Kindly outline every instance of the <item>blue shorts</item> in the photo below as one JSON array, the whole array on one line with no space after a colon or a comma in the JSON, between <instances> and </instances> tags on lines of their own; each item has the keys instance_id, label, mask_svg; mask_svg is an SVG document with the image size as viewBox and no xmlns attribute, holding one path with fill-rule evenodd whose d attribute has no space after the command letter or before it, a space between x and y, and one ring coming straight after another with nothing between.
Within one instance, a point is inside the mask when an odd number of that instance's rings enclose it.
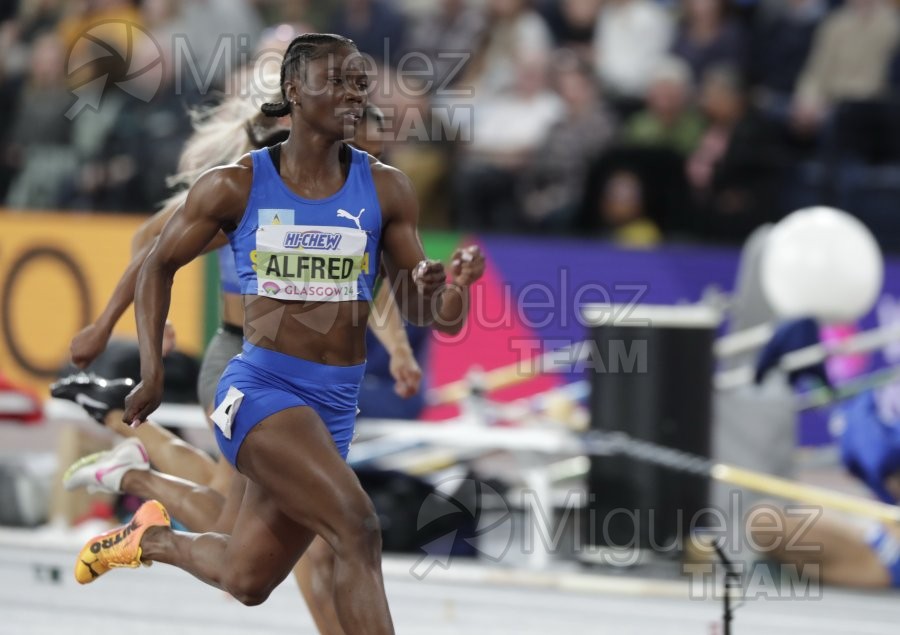
<instances>
[{"instance_id":1,"label":"blue shorts","mask_svg":"<svg viewBox=\"0 0 900 635\"><path fill-rule=\"evenodd\" d=\"M310 406L325 423L341 456L346 459L354 432L359 389L365 370L365 363L352 366L333 366L316 363L252 345L244 341L241 353L229 362L219 382L215 397L214 429L219 448L230 463L236 466L239 449L250 430L267 417L286 409L301 406ZM216 421L217 415L227 417L227 422ZM220 408L224 401L232 402L231 407ZM234 398L241 399L235 405Z\"/></svg>"},{"instance_id":2,"label":"blue shorts","mask_svg":"<svg viewBox=\"0 0 900 635\"><path fill-rule=\"evenodd\" d=\"M892 587L896 588L900 588L900 545L893 535L887 532L884 526L877 525L870 528L866 536L866 541L872 549L882 564L889 572L891 579Z\"/></svg>"}]
</instances>

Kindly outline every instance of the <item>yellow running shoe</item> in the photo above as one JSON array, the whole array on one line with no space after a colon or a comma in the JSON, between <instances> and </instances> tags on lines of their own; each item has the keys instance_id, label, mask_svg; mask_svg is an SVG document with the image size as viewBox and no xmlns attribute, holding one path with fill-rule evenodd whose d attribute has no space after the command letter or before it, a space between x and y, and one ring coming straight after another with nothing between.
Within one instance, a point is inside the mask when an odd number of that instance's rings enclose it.
<instances>
[{"instance_id":1,"label":"yellow running shoe","mask_svg":"<svg viewBox=\"0 0 900 635\"><path fill-rule=\"evenodd\" d=\"M159 501L152 500L145 502L138 510L129 524L113 529L89 540L80 553L75 568L75 578L81 584L88 584L112 568L136 568L143 564L149 566L151 561L142 561L141 539L147 529L154 526L170 527L170 519L167 511Z\"/></svg>"}]
</instances>

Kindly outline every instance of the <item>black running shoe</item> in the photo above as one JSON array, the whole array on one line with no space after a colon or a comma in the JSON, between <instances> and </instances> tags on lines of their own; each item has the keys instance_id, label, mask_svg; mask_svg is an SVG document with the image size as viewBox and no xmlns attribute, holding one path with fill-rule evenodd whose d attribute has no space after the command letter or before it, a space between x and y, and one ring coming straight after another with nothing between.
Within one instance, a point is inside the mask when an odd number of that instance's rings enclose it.
<instances>
[{"instance_id":1,"label":"black running shoe","mask_svg":"<svg viewBox=\"0 0 900 635\"><path fill-rule=\"evenodd\" d=\"M88 373L77 373L58 380L50 386L51 395L55 398L64 399L77 403L95 420L103 424L107 413L112 410L124 408L124 400L136 384L132 379L126 378L107 380Z\"/></svg>"}]
</instances>

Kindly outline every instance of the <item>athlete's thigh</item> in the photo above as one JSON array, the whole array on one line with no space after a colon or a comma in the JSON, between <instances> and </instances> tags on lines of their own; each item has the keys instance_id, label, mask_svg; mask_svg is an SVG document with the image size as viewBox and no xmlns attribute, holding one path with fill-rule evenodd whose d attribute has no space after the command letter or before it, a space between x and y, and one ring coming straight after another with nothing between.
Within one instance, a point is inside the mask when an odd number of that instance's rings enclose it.
<instances>
[{"instance_id":1,"label":"athlete's thigh","mask_svg":"<svg viewBox=\"0 0 900 635\"><path fill-rule=\"evenodd\" d=\"M267 588L271 590L288 576L315 536L312 531L298 524L282 512L277 502L263 487L248 480L241 505L229 539L225 556L231 569L243 577L255 588Z\"/></svg>"},{"instance_id":2,"label":"athlete's thigh","mask_svg":"<svg viewBox=\"0 0 900 635\"><path fill-rule=\"evenodd\" d=\"M283 410L263 420L247 435L238 454L238 470L252 481L264 487L280 505L282 510L297 522L311 528L331 543L337 525L350 517L364 516L372 511L371 502L361 486L357 477L339 453L325 424L312 408L304 406Z\"/></svg>"},{"instance_id":3,"label":"athlete's thigh","mask_svg":"<svg viewBox=\"0 0 900 635\"><path fill-rule=\"evenodd\" d=\"M233 469L234 474L231 479L222 509L214 527L213 531L220 533L230 534L233 529L244 498L248 482L247 478Z\"/></svg>"},{"instance_id":4,"label":"athlete's thigh","mask_svg":"<svg viewBox=\"0 0 900 635\"><path fill-rule=\"evenodd\" d=\"M228 496L233 478L238 475L237 471L224 457L220 455L213 469L212 475L208 486L215 491L224 496Z\"/></svg>"}]
</instances>

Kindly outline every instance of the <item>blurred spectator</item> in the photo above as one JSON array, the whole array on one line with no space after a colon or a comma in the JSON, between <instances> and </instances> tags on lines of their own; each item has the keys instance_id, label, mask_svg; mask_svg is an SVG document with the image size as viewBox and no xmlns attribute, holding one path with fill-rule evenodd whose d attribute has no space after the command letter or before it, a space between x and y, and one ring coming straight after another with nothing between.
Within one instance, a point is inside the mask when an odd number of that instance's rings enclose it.
<instances>
[{"instance_id":1,"label":"blurred spectator","mask_svg":"<svg viewBox=\"0 0 900 635\"><path fill-rule=\"evenodd\" d=\"M13 50L19 52L24 56L28 52L18 39L19 35L19 26L13 19L0 23L0 52L4 52L0 59L0 201L5 200L9 185L17 169L18 165L10 154L10 135L12 131L12 125L20 93L24 80L22 69L23 64L10 64L10 58L14 56Z\"/></svg>"},{"instance_id":2,"label":"blurred spectator","mask_svg":"<svg viewBox=\"0 0 900 635\"><path fill-rule=\"evenodd\" d=\"M548 28L541 16L527 6L526 0L489 0L487 11L487 23L482 40L476 48L464 84L472 86L476 102L494 95L515 91L518 80L518 68L524 56L540 60L544 67L552 49L552 39Z\"/></svg>"},{"instance_id":3,"label":"blurred spectator","mask_svg":"<svg viewBox=\"0 0 900 635\"><path fill-rule=\"evenodd\" d=\"M4 3L0 4L0 23L10 20L16 16L19 10L19 0L6 0Z\"/></svg>"},{"instance_id":4,"label":"blurred spectator","mask_svg":"<svg viewBox=\"0 0 900 635\"><path fill-rule=\"evenodd\" d=\"M65 51L60 39L54 32L46 32L36 38L32 50L28 74L17 100L10 130L10 137L3 156L5 165L18 172L10 186L5 204L12 207L35 207L52 208L60 205L62 188L76 170L76 159L69 144L71 139L71 122L64 115L72 98L67 89L64 75Z\"/></svg>"},{"instance_id":5,"label":"blurred spectator","mask_svg":"<svg viewBox=\"0 0 900 635\"><path fill-rule=\"evenodd\" d=\"M687 174L695 196L697 207L696 227L699 233L707 237L731 241L740 241L756 227L772 219L777 212L774 208L776 179L780 157L774 145L769 127L749 106L746 93L735 70L727 67L717 67L707 72L702 85L702 108L710 123L697 148L689 158L687 165Z\"/></svg>"},{"instance_id":6,"label":"blurred spectator","mask_svg":"<svg viewBox=\"0 0 900 635\"><path fill-rule=\"evenodd\" d=\"M519 173L545 138L550 128L559 118L563 108L560 98L546 87L547 60L540 56L523 54L514 68L514 92L499 94L475 94L474 119L471 140L457 162L456 187L457 226L466 229L513 230L518 228L521 215L515 197L516 184Z\"/></svg>"},{"instance_id":7,"label":"blurred spectator","mask_svg":"<svg viewBox=\"0 0 900 635\"><path fill-rule=\"evenodd\" d=\"M516 228L520 215L515 199L517 177L558 117L562 107L559 97L548 88L546 75L551 47L551 35L541 16L527 6L526 0L490 0L487 9L487 24L461 85L470 88L472 96L457 103L471 112L470 142L461 148L453 176L456 224L467 229L510 230Z\"/></svg>"},{"instance_id":8,"label":"blurred spectator","mask_svg":"<svg viewBox=\"0 0 900 635\"><path fill-rule=\"evenodd\" d=\"M134 24L141 24L141 17L134 0L76 0L65 4L67 13L58 24L58 31L66 51L70 51L77 41L91 26L106 22L124 22ZM104 40L120 46L119 50L127 50L128 42L126 29L110 29L104 31Z\"/></svg>"},{"instance_id":9,"label":"blurred spectator","mask_svg":"<svg viewBox=\"0 0 900 635\"><path fill-rule=\"evenodd\" d=\"M641 203L643 214L664 232L683 232L687 223L685 216L692 209L690 192L685 173L685 158L683 154L664 146L647 146L619 144L609 148L590 164L583 197L575 228L578 232L595 233L601 230L598 213L598 201L602 201L606 190L606 184L615 173L626 172L635 175L641 183Z\"/></svg>"},{"instance_id":10,"label":"blurred spectator","mask_svg":"<svg viewBox=\"0 0 900 635\"><path fill-rule=\"evenodd\" d=\"M254 55L255 64L242 67L238 72L238 82L253 81L253 75L263 77L273 74L279 77L284 54L292 40L302 33L315 31L311 25L302 23L281 23L265 29L261 34ZM244 85L239 83L236 86Z\"/></svg>"},{"instance_id":11,"label":"blurred spectator","mask_svg":"<svg viewBox=\"0 0 900 635\"><path fill-rule=\"evenodd\" d=\"M344 0L336 14L327 3L290 0L6 0L0 10L0 198L18 206L149 211L165 193L164 179L189 124L185 109L206 93L236 91L249 76L238 65L273 50L273 67L280 68L282 48L300 31L334 30L355 39L363 51L395 63L409 50L423 54L404 67L417 72L434 64L431 78L380 67L372 98L386 112L387 160L409 174L419 194L425 226L473 229L561 231L589 223L591 231L639 236L625 240L644 244L685 230L715 239L736 240L775 210L780 161L766 122L779 122L793 153L816 153L817 171L797 170L808 182L782 193L787 201L849 196L859 214L889 218L897 188L877 171L898 161L900 137L894 103L880 99L888 90L892 61L900 73L898 0L442 0L432 3L386 0ZM125 51L128 21L150 32L168 56L175 36L180 36L181 84L176 86L168 68L157 96L148 103L112 85L124 79L124 59L97 61L66 77L66 70L80 66L65 54L87 28L102 20L115 20L101 38ZM103 73L111 74L99 110L85 109L70 122L64 115L76 100L71 91ZM692 85L711 68L702 99L709 129L695 106ZM749 108L739 79L744 71L764 120ZM553 68L553 91L543 75L558 46L568 51ZM848 177L847 162L872 164L873 170ZM587 80L588 69L600 79L602 93ZM466 64L441 52L466 53ZM686 178L690 180L694 206L688 202ZM727 61L734 72L721 73L720 63ZM675 10L683 16L676 33ZM159 77L149 73L135 85ZM611 147L613 135L624 143Z\"/></svg>"},{"instance_id":12,"label":"blurred spectator","mask_svg":"<svg viewBox=\"0 0 900 635\"><path fill-rule=\"evenodd\" d=\"M168 35L167 31L171 25L176 23L180 15L176 0L142 0L140 7L141 18L144 27L158 35Z\"/></svg>"},{"instance_id":13,"label":"blurred spectator","mask_svg":"<svg viewBox=\"0 0 900 635\"><path fill-rule=\"evenodd\" d=\"M630 247L651 247L662 241L662 234L654 222L648 217L645 205L643 186L640 179L635 173L623 170L613 173L607 181L602 191L602 195L596 203L596 210L601 234L607 236L620 245Z\"/></svg>"},{"instance_id":14,"label":"blurred spectator","mask_svg":"<svg viewBox=\"0 0 900 635\"><path fill-rule=\"evenodd\" d=\"M381 159L404 172L414 184L420 205L420 222L431 227L448 227L451 201L448 190L449 152L454 143L463 133L463 129L451 122L458 114L467 122L471 121L472 108L471 101L459 105L453 92L442 88L428 87L426 82L432 79L382 67L370 85L376 86L370 99L381 107L385 115L385 156ZM472 131L466 126L464 135Z\"/></svg>"},{"instance_id":15,"label":"blurred spectator","mask_svg":"<svg viewBox=\"0 0 900 635\"><path fill-rule=\"evenodd\" d=\"M333 17L328 30L352 39L357 45L360 51L371 56L377 63L395 66L406 50L407 18L395 8L393 3L383 0L345 0L344 5Z\"/></svg>"},{"instance_id":16,"label":"blurred spectator","mask_svg":"<svg viewBox=\"0 0 900 635\"><path fill-rule=\"evenodd\" d=\"M88 210L96 208L101 209L111 209L106 205L101 205L101 195L116 172L113 167L123 162L108 164L108 157L103 155L107 149L110 136L115 133L114 127L120 124L122 108L135 106L129 96L119 90L110 90L104 95L99 109L84 108L73 120L72 148L77 155L79 167L64 199L63 207ZM129 159L128 164L134 163Z\"/></svg>"},{"instance_id":17,"label":"blurred spectator","mask_svg":"<svg viewBox=\"0 0 900 635\"><path fill-rule=\"evenodd\" d=\"M66 197L67 206L98 210L148 212L156 207L168 194L164 178L175 171L179 150L190 130L187 109L209 91L234 90L234 85L224 83L259 35L260 25L251 3L226 0L205 0L184 4L169 0L145 0L141 3L140 24L153 38L133 37L129 67L98 68L96 64L86 65L86 78L111 73L98 110L84 109L74 120L73 147L79 159L79 168ZM103 35L114 39L118 34L113 30ZM203 10L216 14L204 17Z\"/></svg>"},{"instance_id":18,"label":"blurred spectator","mask_svg":"<svg viewBox=\"0 0 900 635\"><path fill-rule=\"evenodd\" d=\"M572 49L588 58L593 39L602 0L546 0L539 5L539 10L544 17L553 35L556 45Z\"/></svg>"},{"instance_id":19,"label":"blurred spectator","mask_svg":"<svg viewBox=\"0 0 900 635\"><path fill-rule=\"evenodd\" d=\"M28 52L21 38L21 25L17 20L11 20L0 21L0 59L0 85L9 78L22 74L27 66Z\"/></svg>"},{"instance_id":20,"label":"blurred spectator","mask_svg":"<svg viewBox=\"0 0 900 635\"><path fill-rule=\"evenodd\" d=\"M653 0L605 0L599 15L594 37L594 55L595 65L604 87L608 89L610 96L627 100L643 98L654 70L669 49L673 33L673 22L669 13Z\"/></svg>"},{"instance_id":21,"label":"blurred spectator","mask_svg":"<svg viewBox=\"0 0 900 635\"><path fill-rule=\"evenodd\" d=\"M691 94L692 82L690 70L684 62L677 58L671 57L664 60L654 73L647 95L647 107L634 115L627 121L622 134L623 141L628 144L671 148L684 155L690 154L695 148L703 132L703 121L691 104Z\"/></svg>"},{"instance_id":22,"label":"blurred spectator","mask_svg":"<svg viewBox=\"0 0 900 635\"><path fill-rule=\"evenodd\" d=\"M542 229L565 230L570 226L582 199L588 168L591 162L612 140L615 128L614 118L601 99L591 67L580 60L574 52L568 51L557 54L553 72L555 87L564 104L564 111L549 132L520 178L520 191L522 219L529 226Z\"/></svg>"},{"instance_id":23,"label":"blurred spectator","mask_svg":"<svg viewBox=\"0 0 900 635\"><path fill-rule=\"evenodd\" d=\"M752 34L750 76L755 85L756 103L767 113L780 120L785 117L797 81L809 54L815 32L828 10L826 0L767 0L760 6Z\"/></svg>"},{"instance_id":24,"label":"blurred spectator","mask_svg":"<svg viewBox=\"0 0 900 635\"><path fill-rule=\"evenodd\" d=\"M793 123L798 130L809 132L816 130L821 124L832 106L842 100L862 100L881 96L886 90L890 63L900 38L900 23L896 6L889 0L848 0L845 4L826 18L816 33L812 51L797 85L792 114Z\"/></svg>"},{"instance_id":25,"label":"blurred spectator","mask_svg":"<svg viewBox=\"0 0 900 635\"><path fill-rule=\"evenodd\" d=\"M198 92L204 96L222 88L223 84L255 50L263 25L256 9L249 0L192 0L188 2L176 2L172 0L152 0L156 2L171 3L178 11L173 14L167 10L161 23L153 26L153 33L165 55L176 54L171 63L181 65L178 90Z\"/></svg>"},{"instance_id":26,"label":"blurred spectator","mask_svg":"<svg viewBox=\"0 0 900 635\"><path fill-rule=\"evenodd\" d=\"M49 30L56 28L58 22L62 4L60 0L22 0L20 4L18 15L14 15L20 31L19 36L22 42L31 43L37 35Z\"/></svg>"},{"instance_id":27,"label":"blurred spectator","mask_svg":"<svg viewBox=\"0 0 900 635\"><path fill-rule=\"evenodd\" d=\"M427 57L434 66L434 90L439 91L456 82L462 75L458 55L470 56L477 43L482 39L485 27L485 15L473 7L468 6L465 0L442 0L438 6L418 18L411 30L409 49Z\"/></svg>"},{"instance_id":28,"label":"blurred spectator","mask_svg":"<svg viewBox=\"0 0 900 635\"><path fill-rule=\"evenodd\" d=\"M72 109L72 148L79 165L66 186L61 206L79 209L110 209L101 204L101 194L119 172L115 168L124 165L134 165L134 159L112 163L105 154L110 136L119 122L122 108L140 106L139 100L116 86L133 86L140 95L142 86L148 86L144 99L151 99L156 86L148 83L162 75L162 62L158 48L134 29L128 29L121 21L95 25L91 16L100 7L85 3L80 17L74 14L69 17L72 25L81 20L81 27L91 31L92 40L77 38L71 50L68 62L69 84L75 93L83 86L90 87L94 81L100 81L102 90L94 107ZM147 0L142 4L140 16L121 16L131 23L140 18L139 28L155 28L175 15L174 0ZM110 45L119 55L105 55L97 58L92 42L95 37ZM134 78L133 85L126 77L136 70L144 70ZM88 93L85 98L85 103L92 101ZM133 46L129 47L128 40L133 39ZM129 60L129 48L132 54Z\"/></svg>"},{"instance_id":29,"label":"blurred spectator","mask_svg":"<svg viewBox=\"0 0 900 635\"><path fill-rule=\"evenodd\" d=\"M147 212L156 208L169 194L165 178L177 171L177 162L181 147L191 131L190 120L186 113L189 103L175 86L176 74L170 61L171 51L162 51L164 56L159 62L157 73L145 72L130 80L129 85L133 94L147 96L148 100L125 97L127 101L115 110L101 143L83 146L86 153L94 151L83 172L79 189L82 195L81 204L98 210ZM133 56L138 68L146 67L149 60L159 55L160 51L148 40L135 40ZM79 127L83 124L80 116L77 123Z\"/></svg>"},{"instance_id":30,"label":"blurred spectator","mask_svg":"<svg viewBox=\"0 0 900 635\"><path fill-rule=\"evenodd\" d=\"M706 70L714 66L726 64L738 69L745 68L745 38L739 24L726 18L726 0L683 0L684 13L671 51L686 61L691 69L695 81L700 81Z\"/></svg>"},{"instance_id":31,"label":"blurred spectator","mask_svg":"<svg viewBox=\"0 0 900 635\"><path fill-rule=\"evenodd\" d=\"M330 3L318 2L311 0L253 0L267 24L287 23L304 24L310 24L310 29L306 32L321 32L327 25L328 21L331 17Z\"/></svg>"}]
</instances>

